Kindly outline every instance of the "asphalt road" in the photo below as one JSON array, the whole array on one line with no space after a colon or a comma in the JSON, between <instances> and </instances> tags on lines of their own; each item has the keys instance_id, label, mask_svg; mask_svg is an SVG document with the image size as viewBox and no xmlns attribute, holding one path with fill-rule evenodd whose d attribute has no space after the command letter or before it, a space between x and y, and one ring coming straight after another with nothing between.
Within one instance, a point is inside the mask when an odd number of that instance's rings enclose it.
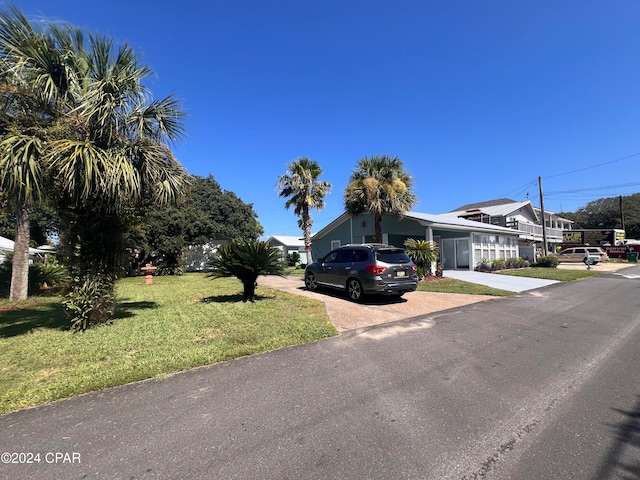
<instances>
[{"instance_id":1,"label":"asphalt road","mask_svg":"<svg viewBox=\"0 0 640 480\"><path fill-rule=\"evenodd\" d=\"M334 338L186 372L166 379L138 383L0 417L0 452L31 454L32 464L0 463L0 478L22 479L141 478L284 479L598 479L619 478L640 480L640 267L567 284L559 284L496 301L479 303L440 313L356 331ZM17 461L28 461L28 455L14 456Z\"/></svg>"}]
</instances>

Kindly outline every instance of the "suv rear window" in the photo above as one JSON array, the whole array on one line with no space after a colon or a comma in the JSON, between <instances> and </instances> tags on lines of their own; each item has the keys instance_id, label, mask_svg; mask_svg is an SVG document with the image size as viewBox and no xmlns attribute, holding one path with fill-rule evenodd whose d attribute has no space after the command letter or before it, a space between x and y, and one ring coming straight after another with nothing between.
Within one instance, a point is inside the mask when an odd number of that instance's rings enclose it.
<instances>
[{"instance_id":1,"label":"suv rear window","mask_svg":"<svg viewBox=\"0 0 640 480\"><path fill-rule=\"evenodd\" d=\"M411 261L410 259L403 249L381 249L376 252L376 256L379 261L386 263L396 264L403 263L408 263Z\"/></svg>"}]
</instances>

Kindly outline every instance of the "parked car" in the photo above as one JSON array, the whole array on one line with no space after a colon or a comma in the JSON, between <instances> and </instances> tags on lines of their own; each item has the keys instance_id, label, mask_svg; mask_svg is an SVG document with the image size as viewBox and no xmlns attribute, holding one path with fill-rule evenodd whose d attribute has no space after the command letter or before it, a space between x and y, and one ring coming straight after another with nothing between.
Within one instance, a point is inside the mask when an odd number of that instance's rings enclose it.
<instances>
[{"instance_id":1,"label":"parked car","mask_svg":"<svg viewBox=\"0 0 640 480\"><path fill-rule=\"evenodd\" d=\"M380 294L401 296L406 292L416 291L418 283L417 268L404 249L384 244L363 244L353 245L349 244L333 250L317 261L306 266L304 279L307 289L315 290L320 286L324 286L344 290L351 300L358 301L366 294Z\"/></svg>"},{"instance_id":2,"label":"parked car","mask_svg":"<svg viewBox=\"0 0 640 480\"><path fill-rule=\"evenodd\" d=\"M574 247L563 250L558 254L558 259L560 263L577 262L594 265L600 262L604 262L610 260L607 254L601 247L590 247L585 246L581 247Z\"/></svg>"}]
</instances>

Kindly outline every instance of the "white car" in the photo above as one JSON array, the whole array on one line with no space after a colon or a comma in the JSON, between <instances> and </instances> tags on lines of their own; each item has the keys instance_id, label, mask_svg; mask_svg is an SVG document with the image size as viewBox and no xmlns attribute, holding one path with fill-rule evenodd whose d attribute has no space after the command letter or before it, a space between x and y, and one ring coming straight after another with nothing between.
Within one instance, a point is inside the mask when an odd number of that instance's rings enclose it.
<instances>
[{"instance_id":1,"label":"white car","mask_svg":"<svg viewBox=\"0 0 640 480\"><path fill-rule=\"evenodd\" d=\"M595 265L602 261L607 261L609 258L606 252L599 247L573 247L561 251L558 255L558 259L560 263L577 262L582 262L586 264Z\"/></svg>"}]
</instances>

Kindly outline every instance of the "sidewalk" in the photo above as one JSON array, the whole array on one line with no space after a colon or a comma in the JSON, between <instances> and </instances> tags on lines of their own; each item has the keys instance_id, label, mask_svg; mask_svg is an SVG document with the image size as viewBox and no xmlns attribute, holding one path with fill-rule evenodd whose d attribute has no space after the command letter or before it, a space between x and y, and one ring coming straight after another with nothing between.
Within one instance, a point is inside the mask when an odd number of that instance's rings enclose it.
<instances>
[{"instance_id":1,"label":"sidewalk","mask_svg":"<svg viewBox=\"0 0 640 480\"><path fill-rule=\"evenodd\" d=\"M550 280L488 273L465 270L444 270L443 274L444 276L472 283L488 286L493 288L505 290L513 292L520 292L545 287L559 282L555 280Z\"/></svg>"}]
</instances>

